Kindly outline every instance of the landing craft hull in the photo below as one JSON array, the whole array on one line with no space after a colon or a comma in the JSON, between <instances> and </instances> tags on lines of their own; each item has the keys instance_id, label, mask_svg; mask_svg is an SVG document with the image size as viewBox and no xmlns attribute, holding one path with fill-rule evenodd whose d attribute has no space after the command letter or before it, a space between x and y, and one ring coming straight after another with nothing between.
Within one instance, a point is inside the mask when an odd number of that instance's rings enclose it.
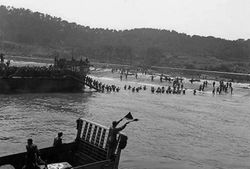
<instances>
[{"instance_id":1,"label":"landing craft hull","mask_svg":"<svg viewBox=\"0 0 250 169\"><path fill-rule=\"evenodd\" d=\"M113 155L112 160L108 152L108 146L109 128L106 127L99 124L86 119L82 119L78 118L77 121L77 132L76 139L72 142L63 144L59 147L49 147L38 150L41 157L49 166L55 164L67 163L67 166L73 166L69 168L72 169L118 169L121 151L124 147L124 141L125 135L120 133L118 135L118 139L119 141L115 148L116 150ZM0 157L0 169L21 169L25 165L27 152L24 152ZM44 168L44 166L40 164L39 168ZM61 167L55 167L58 169ZM69 169L68 167L63 169Z\"/></svg>"},{"instance_id":2,"label":"landing craft hull","mask_svg":"<svg viewBox=\"0 0 250 169\"><path fill-rule=\"evenodd\" d=\"M84 85L84 84L77 81L70 77L61 78L57 78L37 77L14 77L10 78L0 78L0 93L37 93L58 92L79 92L83 91Z\"/></svg>"}]
</instances>

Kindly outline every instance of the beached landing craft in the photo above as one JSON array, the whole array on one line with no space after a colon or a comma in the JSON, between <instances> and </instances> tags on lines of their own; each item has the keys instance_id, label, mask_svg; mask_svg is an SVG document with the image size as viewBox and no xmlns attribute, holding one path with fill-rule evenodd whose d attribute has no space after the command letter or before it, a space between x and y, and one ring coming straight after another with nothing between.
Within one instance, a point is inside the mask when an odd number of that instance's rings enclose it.
<instances>
[{"instance_id":1,"label":"beached landing craft","mask_svg":"<svg viewBox=\"0 0 250 169\"><path fill-rule=\"evenodd\" d=\"M82 60L76 60L72 58L71 60L59 59L55 58L54 65L47 67L36 67L24 66L20 67L10 66L4 63L2 58L0 69L0 93L33 93L56 92L79 92L83 90L86 85L91 85L85 81L89 70L90 65L88 59ZM93 86L89 86L93 88Z\"/></svg>"},{"instance_id":2,"label":"beached landing craft","mask_svg":"<svg viewBox=\"0 0 250 169\"><path fill-rule=\"evenodd\" d=\"M118 136L119 141L115 152L114 159L110 159L107 155L108 151L108 146L107 141L109 133L109 129L106 127L88 120L84 119L77 119L77 135L75 141L63 145L60 149L60 153L55 154L56 150L55 147L51 147L40 149L41 158L47 162L47 169L66 169L70 168L75 169L117 169L118 167L121 151L126 145L127 137L123 134L120 133ZM26 153L20 153L1 157L0 158L0 169L21 169L25 164L25 157ZM46 167L42 164L39 168L43 169Z\"/></svg>"}]
</instances>

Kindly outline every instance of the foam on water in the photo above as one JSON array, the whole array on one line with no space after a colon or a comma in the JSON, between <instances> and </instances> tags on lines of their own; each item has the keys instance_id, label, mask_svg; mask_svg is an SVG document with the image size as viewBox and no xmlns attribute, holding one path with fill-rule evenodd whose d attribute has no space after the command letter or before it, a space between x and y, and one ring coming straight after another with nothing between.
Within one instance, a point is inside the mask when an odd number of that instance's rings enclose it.
<instances>
[{"instance_id":1,"label":"foam on water","mask_svg":"<svg viewBox=\"0 0 250 169\"><path fill-rule=\"evenodd\" d=\"M115 79L114 78L104 77L100 77L90 76L90 77L95 79L98 80L102 80L115 81Z\"/></svg>"}]
</instances>

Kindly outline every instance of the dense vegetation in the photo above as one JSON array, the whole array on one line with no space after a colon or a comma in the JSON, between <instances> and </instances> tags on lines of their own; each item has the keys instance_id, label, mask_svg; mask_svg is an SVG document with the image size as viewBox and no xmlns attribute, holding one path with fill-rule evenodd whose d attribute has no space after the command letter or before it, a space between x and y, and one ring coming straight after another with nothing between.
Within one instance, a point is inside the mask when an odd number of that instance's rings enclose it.
<instances>
[{"instance_id":1,"label":"dense vegetation","mask_svg":"<svg viewBox=\"0 0 250 169\"><path fill-rule=\"evenodd\" d=\"M61 56L69 56L73 53L75 57L85 56L92 60L104 62L143 65L152 65L202 69L228 71L241 72L250 72L250 40L241 40L231 41L223 39L211 37L191 36L173 31L146 28L120 31L115 30L90 28L91 27L79 25L75 23L70 23L57 17L53 17L49 15L31 11L23 8L19 9L11 7L0 6L0 49L4 52L11 54L16 54L29 56L52 57L59 54Z\"/></svg>"}]
</instances>

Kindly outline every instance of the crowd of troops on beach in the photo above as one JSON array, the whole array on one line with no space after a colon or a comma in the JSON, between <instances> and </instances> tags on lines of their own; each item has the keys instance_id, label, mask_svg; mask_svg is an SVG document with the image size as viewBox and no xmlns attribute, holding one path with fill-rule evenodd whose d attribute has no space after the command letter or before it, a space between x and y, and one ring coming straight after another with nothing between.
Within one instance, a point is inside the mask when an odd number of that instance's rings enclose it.
<instances>
[{"instance_id":1,"label":"crowd of troops on beach","mask_svg":"<svg viewBox=\"0 0 250 169\"><path fill-rule=\"evenodd\" d=\"M227 82L221 81L220 80L219 85L216 89L216 93L219 94L221 94L223 92L228 93L230 89L230 91L231 95L233 93L233 89L232 84L231 82ZM215 94L215 81L213 84L213 89L212 93Z\"/></svg>"},{"instance_id":2,"label":"crowd of troops on beach","mask_svg":"<svg viewBox=\"0 0 250 169\"><path fill-rule=\"evenodd\" d=\"M9 78L14 76L23 77L42 77L55 78L65 76L70 76L79 79L84 79L84 81L89 87L101 92L119 92L121 88L113 84L114 85L108 85L91 78L87 76L83 78L79 72L67 70L68 69L61 69L57 67L52 65L48 67L44 66L43 67L37 66L28 67L30 66L17 67L15 66L10 66L10 62L8 61L4 64L4 55L0 53L0 59L1 63L0 70L0 76L4 78ZM185 94L187 89L184 88L183 79L178 77L174 79L168 76L162 74L156 75L151 74L151 81L154 81L154 76L159 76L160 82L167 81L170 83L172 83L171 86L160 86L156 87L152 86L151 89L151 93L155 93L178 94ZM219 86L215 86L215 82L212 83L212 93L215 94L229 93L233 94L233 87L231 82L220 81ZM150 73L146 70L142 69L141 70L137 69L132 74L129 70L125 69L112 69L111 71L112 73L116 72L120 73L120 80L122 81L124 76L127 80L128 75L133 76L138 80L138 72L146 75ZM130 90L133 92L138 92L141 90L145 90L148 88L144 85L145 86L134 87L130 85L125 85L123 90ZM208 82L204 81L199 85L198 89L193 89L193 94L196 95L197 91L204 92L208 86ZM191 84L196 81L198 82L201 80L194 79L190 79Z\"/></svg>"},{"instance_id":3,"label":"crowd of troops on beach","mask_svg":"<svg viewBox=\"0 0 250 169\"><path fill-rule=\"evenodd\" d=\"M185 89L181 79L178 79L178 78L174 80L173 83L172 87L170 86L161 86L157 87L151 86L151 93L156 93L160 94L158 93L174 94L185 94L186 89ZM129 85L125 85L124 88L124 90L128 89L129 90L131 89L132 92L138 92L143 89L144 90L148 89L147 88L146 85L137 87L133 87Z\"/></svg>"},{"instance_id":4,"label":"crowd of troops on beach","mask_svg":"<svg viewBox=\"0 0 250 169\"><path fill-rule=\"evenodd\" d=\"M121 73L120 74L120 80L123 80L123 75L125 79L127 79L129 75L134 75L136 80L138 78L138 76L137 72L141 72L141 73L146 75L148 72L144 69L137 69L136 72L132 73L128 71L130 70L126 69L111 69L111 71L112 73L117 72Z\"/></svg>"},{"instance_id":5,"label":"crowd of troops on beach","mask_svg":"<svg viewBox=\"0 0 250 169\"><path fill-rule=\"evenodd\" d=\"M151 86L151 93L155 93L160 94L158 93L175 94L181 94L185 95L187 90L188 89L184 87L183 78L178 77L174 78L172 78L168 76L164 76L163 74L158 74L160 75L151 75L151 81L154 81L154 77L159 76L159 80L160 82L167 81L172 84L168 86L162 86L154 87L156 86ZM212 93L215 94L229 93L230 91L231 95L233 92L232 82L227 82L221 81L219 82L219 86L216 87L216 83L215 81L211 83L212 87ZM116 70L116 72L120 73L120 79L122 82L124 75L126 80L128 75L134 75L135 79L139 78L137 73L129 73L128 70L122 69L112 69L111 71L113 74ZM138 92L142 90L146 90L147 86L145 85L137 87L125 84L123 88L125 90L129 90L133 92ZM200 92L204 92L207 87L208 89L208 81L206 80L200 84L198 88L190 89L193 90L193 94L196 95L198 91ZM110 85L109 88L111 89L107 89L108 85L104 85L100 82L96 82L96 86L98 86L98 88L102 88L103 92L105 88L108 91L116 91L117 87L120 91L120 88L114 85ZM195 82L202 82L198 79L193 79L189 80L192 85ZM147 72L143 70L142 74L147 74Z\"/></svg>"},{"instance_id":6,"label":"crowd of troops on beach","mask_svg":"<svg viewBox=\"0 0 250 169\"><path fill-rule=\"evenodd\" d=\"M216 88L215 83L216 85L215 80L212 84L212 92L213 96L215 94L222 94L222 92L227 93L230 91L231 95L233 92L233 87L231 82L225 82L221 80L220 82L219 80L219 86L217 87ZM208 82L206 81L205 81L201 84L200 85L198 91L204 91L204 89L208 86ZM195 88L193 93L194 95L196 94L196 90Z\"/></svg>"}]
</instances>

